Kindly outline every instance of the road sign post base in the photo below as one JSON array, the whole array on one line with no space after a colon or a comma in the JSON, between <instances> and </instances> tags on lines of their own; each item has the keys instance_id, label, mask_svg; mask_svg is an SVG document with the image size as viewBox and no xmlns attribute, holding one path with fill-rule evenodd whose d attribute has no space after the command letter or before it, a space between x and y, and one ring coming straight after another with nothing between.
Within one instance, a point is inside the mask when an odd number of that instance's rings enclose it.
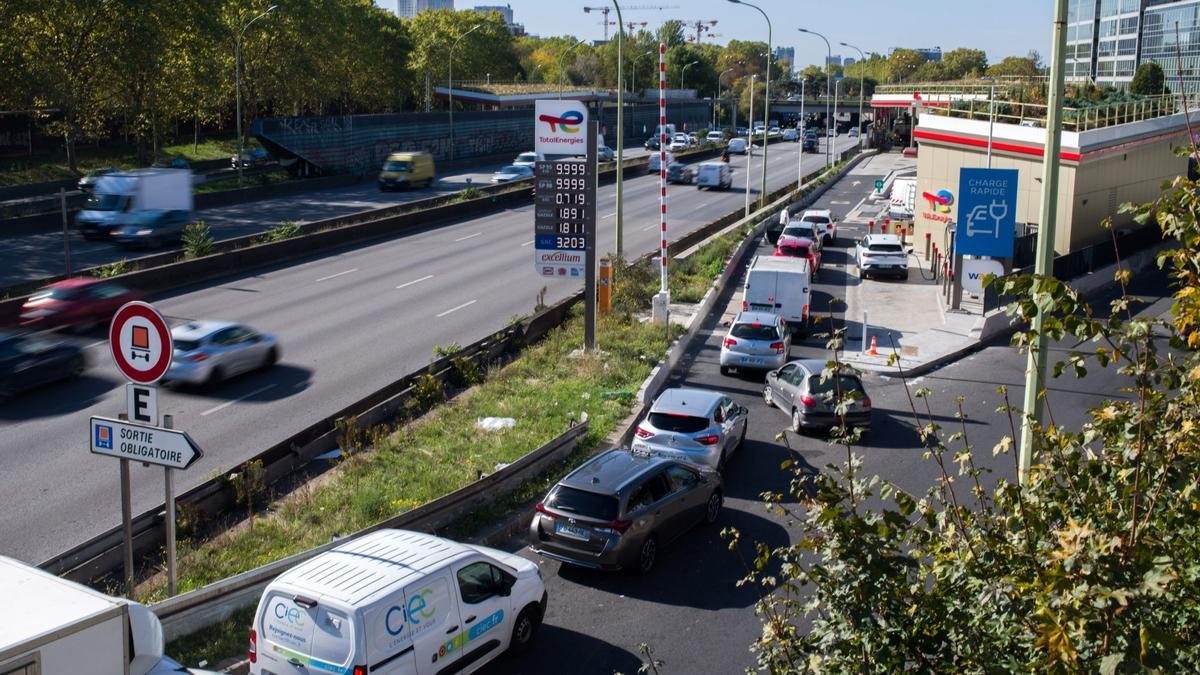
<instances>
[{"instance_id":1,"label":"road sign post base","mask_svg":"<svg viewBox=\"0 0 1200 675\"><path fill-rule=\"evenodd\" d=\"M669 292L658 292L652 299L652 306L651 321L656 325L661 325L665 326L669 320Z\"/></svg>"}]
</instances>

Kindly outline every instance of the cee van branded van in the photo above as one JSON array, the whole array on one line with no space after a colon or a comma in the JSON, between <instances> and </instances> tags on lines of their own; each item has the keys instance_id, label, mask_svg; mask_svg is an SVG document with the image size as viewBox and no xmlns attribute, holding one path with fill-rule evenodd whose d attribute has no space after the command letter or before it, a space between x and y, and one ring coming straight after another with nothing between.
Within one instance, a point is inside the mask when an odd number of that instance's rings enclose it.
<instances>
[{"instance_id":1,"label":"cee van branded van","mask_svg":"<svg viewBox=\"0 0 1200 675\"><path fill-rule=\"evenodd\" d=\"M315 675L325 673L351 675L427 675L473 672L509 648L520 651L529 647L543 616L547 598L538 566L518 556L488 548L466 545L430 535L402 530L380 530L338 546L280 575L267 586L259 602L250 636L251 675Z\"/></svg>"}]
</instances>

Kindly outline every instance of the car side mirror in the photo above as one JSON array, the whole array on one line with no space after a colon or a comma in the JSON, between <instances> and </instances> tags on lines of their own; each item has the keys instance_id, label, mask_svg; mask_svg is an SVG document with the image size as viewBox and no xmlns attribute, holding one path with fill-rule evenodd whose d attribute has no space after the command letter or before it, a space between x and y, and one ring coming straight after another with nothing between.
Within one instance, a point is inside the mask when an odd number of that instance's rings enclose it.
<instances>
[{"instance_id":1,"label":"car side mirror","mask_svg":"<svg viewBox=\"0 0 1200 675\"><path fill-rule=\"evenodd\" d=\"M748 407L743 406L739 406L739 413L744 416L748 415L749 411Z\"/></svg>"}]
</instances>

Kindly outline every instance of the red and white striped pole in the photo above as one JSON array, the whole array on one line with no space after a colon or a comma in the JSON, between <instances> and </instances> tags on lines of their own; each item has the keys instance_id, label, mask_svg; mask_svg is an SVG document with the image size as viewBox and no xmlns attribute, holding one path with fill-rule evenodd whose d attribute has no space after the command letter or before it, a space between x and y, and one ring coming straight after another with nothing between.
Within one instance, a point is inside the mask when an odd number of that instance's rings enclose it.
<instances>
[{"instance_id":1,"label":"red and white striped pole","mask_svg":"<svg viewBox=\"0 0 1200 675\"><path fill-rule=\"evenodd\" d=\"M668 258L667 219L667 191L666 187L667 165L667 149L669 141L666 132L666 119L665 92L666 74L665 59L666 47L665 43L660 43L659 48L659 119L660 141L660 222L661 230L660 235L660 292L666 297L668 290L667 262Z\"/></svg>"}]
</instances>

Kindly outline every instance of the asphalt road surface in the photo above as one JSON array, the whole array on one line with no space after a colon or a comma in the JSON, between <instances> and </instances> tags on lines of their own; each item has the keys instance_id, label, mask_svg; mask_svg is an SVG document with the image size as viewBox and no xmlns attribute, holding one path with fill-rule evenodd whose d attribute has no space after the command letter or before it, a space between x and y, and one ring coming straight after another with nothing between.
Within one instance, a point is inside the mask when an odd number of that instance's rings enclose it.
<instances>
[{"instance_id":1,"label":"asphalt road surface","mask_svg":"<svg viewBox=\"0 0 1200 675\"><path fill-rule=\"evenodd\" d=\"M205 457L174 479L179 493L238 463L429 361L434 344L471 343L533 309L539 289L547 287L547 304L566 297L579 287L578 282L537 277L532 265L532 204L476 219L425 230L372 245L349 248L214 283L185 288L153 300L172 322L203 318L239 321L280 337L282 362L270 371L248 374L209 390L165 390L159 393L160 414L174 413L176 427L187 431L205 451ZM125 408L124 392L101 333L94 334L88 352L94 367L81 379L31 392L0 407L4 452L0 452L0 553L36 563L119 524L118 462L86 452L85 429L89 415L115 416ZM745 158L734 157L734 191L713 192L682 186L669 189L670 237L675 238L743 205ZM643 176L625 181L625 239L627 253L645 253L657 247L659 199L656 176ZM133 468L133 509L139 513L162 503L162 470L137 466ZM774 144L769 155L769 189L795 180L798 144ZM600 188L598 251L612 250L614 240L613 185ZM825 156L805 153L805 172L820 168ZM751 189L759 185L761 164L757 155L752 168ZM840 138L838 149L853 146L853 139Z\"/></svg>"},{"instance_id":2,"label":"asphalt road surface","mask_svg":"<svg viewBox=\"0 0 1200 675\"><path fill-rule=\"evenodd\" d=\"M647 577L595 572L543 560L525 548L524 536L501 546L540 563L549 594L548 614L534 649L526 657L505 657L486 671L493 674L526 675L563 673L565 663L575 675L638 673L638 644L647 642L664 665L663 673L740 673L755 664L750 646L762 630L754 611L757 589L735 586L753 557L753 541L778 546L796 542L796 534L783 519L766 511L759 496L763 491L787 494L790 477L778 468L784 459L795 459L809 472L828 471L827 465L844 462L845 450L816 435L786 434L793 453L774 437L788 426L787 414L762 402L762 375L719 375L719 349L725 330L711 317L703 329L707 338L685 358L686 371L671 384L722 391L751 410L748 434L742 451L730 459L725 478L726 507L715 527L698 526L661 553L657 569ZM1008 421L993 412L1001 402L995 387L1007 384L1012 401L1020 405L1025 357L1006 344L992 346L908 383L909 388L930 387L936 421L949 427L954 421L954 397L964 395L968 438L978 448L977 461L1010 479L1015 473L1010 456L992 457L991 446L1008 431ZM922 458L902 380L869 374L864 381L874 404L873 426L860 452L867 475L877 474L921 495L935 480L936 465ZM1049 406L1059 424L1077 428L1088 410L1107 398L1120 398L1125 381L1111 369L1091 371L1086 379L1063 378L1050 382ZM814 287L814 307L823 314L831 298L844 297L847 286L861 281L844 267L853 262L846 249L863 227L842 223L839 242L825 250L824 266ZM871 190L874 175L849 176L824 195L817 205L842 217ZM1130 292L1150 298L1144 313L1157 317L1167 310L1166 285L1161 275L1148 273L1137 277ZM791 358L830 358L823 339L811 335L791 348ZM730 552L719 533L726 526L740 529L744 540L739 553ZM1059 355L1074 345L1056 344L1055 353ZM868 284L899 282L869 279ZM800 507L792 496L784 502Z\"/></svg>"},{"instance_id":3,"label":"asphalt road surface","mask_svg":"<svg viewBox=\"0 0 1200 675\"><path fill-rule=\"evenodd\" d=\"M208 224L215 240L223 240L267 231L285 221L304 223L381 208L419 199L457 192L467 187L489 185L492 173L504 165L490 164L441 174L431 187L391 192L381 192L372 177L349 186L292 194L226 206L203 209L196 212L195 218ZM26 281L46 278L63 272L65 263L61 232L45 232L36 234L0 236L3 249L0 260L0 288ZM72 231L70 246L73 269L80 269L125 259L132 259L161 251L146 251L142 249L125 249L112 242L90 241ZM642 147L627 150L627 156L633 158L648 154Z\"/></svg>"}]
</instances>

